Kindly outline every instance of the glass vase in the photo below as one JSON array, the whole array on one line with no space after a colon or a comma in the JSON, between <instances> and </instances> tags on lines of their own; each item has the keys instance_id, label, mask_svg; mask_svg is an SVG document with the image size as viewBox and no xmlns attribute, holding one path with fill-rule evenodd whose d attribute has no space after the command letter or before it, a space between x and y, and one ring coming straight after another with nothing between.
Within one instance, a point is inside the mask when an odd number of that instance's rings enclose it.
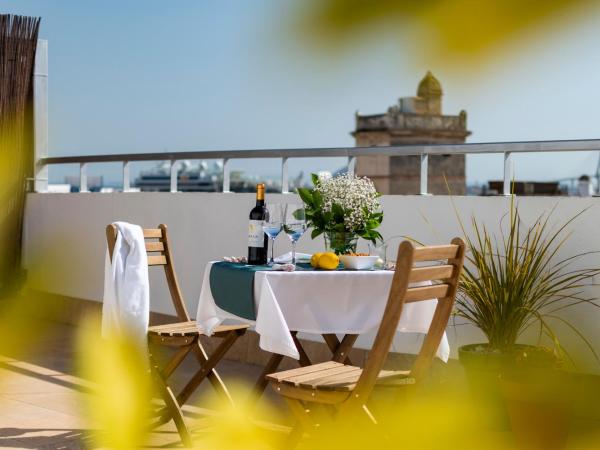
<instances>
[{"instance_id":1,"label":"glass vase","mask_svg":"<svg viewBox=\"0 0 600 450\"><path fill-rule=\"evenodd\" d=\"M356 249L358 240L358 236L352 232L342 231L344 232L328 232L324 233L326 252L332 252L338 255L350 253L356 253Z\"/></svg>"}]
</instances>

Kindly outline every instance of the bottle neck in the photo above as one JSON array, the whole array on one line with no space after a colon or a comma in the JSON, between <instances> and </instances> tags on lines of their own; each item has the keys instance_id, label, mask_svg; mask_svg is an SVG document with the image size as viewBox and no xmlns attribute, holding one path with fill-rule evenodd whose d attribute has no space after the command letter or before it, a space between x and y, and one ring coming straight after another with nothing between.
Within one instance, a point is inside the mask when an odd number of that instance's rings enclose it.
<instances>
[{"instance_id":1,"label":"bottle neck","mask_svg":"<svg viewBox=\"0 0 600 450\"><path fill-rule=\"evenodd\" d=\"M258 184L257 186L256 199L256 205L259 206L264 206L265 202L265 188L264 184Z\"/></svg>"}]
</instances>

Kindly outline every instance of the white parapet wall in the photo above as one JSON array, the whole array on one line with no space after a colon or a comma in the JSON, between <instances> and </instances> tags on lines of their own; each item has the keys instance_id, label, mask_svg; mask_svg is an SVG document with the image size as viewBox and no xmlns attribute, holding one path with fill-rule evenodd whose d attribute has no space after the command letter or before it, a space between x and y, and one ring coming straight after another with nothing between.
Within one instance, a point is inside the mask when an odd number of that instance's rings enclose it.
<instances>
[{"instance_id":1,"label":"white parapet wall","mask_svg":"<svg viewBox=\"0 0 600 450\"><path fill-rule=\"evenodd\" d=\"M102 301L105 254L105 226L116 220L126 221L150 227L163 223L168 225L174 250L176 269L190 313L195 314L205 264L226 255L244 255L247 250L247 216L254 203L254 196L250 194L188 193L82 193L56 194L28 194L24 230L24 259L31 288L72 297L97 301ZM385 215L381 230L385 238L403 234L426 244L447 243L453 236L462 236L461 220L467 233L471 232L470 217L475 216L500 238L499 229L502 218L509 211L510 197L387 196L382 197ZM551 222L558 225L587 207L586 212L569 227L572 234L561 254L567 256L584 252L600 251L600 198L522 197L517 200L523 221L528 224L541 214L553 210ZM600 354L600 308L580 304L559 314L574 325ZM565 327L556 323L562 339L573 352L580 367L591 372L600 373L600 366ZM151 302L153 311L173 314L162 271L156 268L158 277L151 274ZM447 329L454 356L458 345L483 341L483 336L475 329L458 322ZM312 242L308 233L299 241L298 250L309 253L324 249L322 236ZM268 194L267 202L293 202L299 199L294 194ZM290 242L281 235L276 242L276 254L290 251ZM589 267L600 267L600 253L587 255L582 263ZM400 239L394 239L388 250L388 259L394 260ZM600 289L590 286L587 290L591 296L600 298ZM534 329L525 338L534 340ZM398 351L405 351L404 345L400 342ZM359 245L366 251L366 242Z\"/></svg>"}]
</instances>

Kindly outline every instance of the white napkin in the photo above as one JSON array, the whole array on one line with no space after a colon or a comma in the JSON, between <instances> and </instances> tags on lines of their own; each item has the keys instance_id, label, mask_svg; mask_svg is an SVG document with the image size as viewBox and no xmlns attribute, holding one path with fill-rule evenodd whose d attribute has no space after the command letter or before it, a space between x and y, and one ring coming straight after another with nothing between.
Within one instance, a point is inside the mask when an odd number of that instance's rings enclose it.
<instances>
[{"instance_id":1,"label":"white napkin","mask_svg":"<svg viewBox=\"0 0 600 450\"><path fill-rule=\"evenodd\" d=\"M273 260L277 263L282 264L290 263L292 260L292 254L293 253L289 252L285 254L277 257ZM310 262L312 255L303 253L296 252L295 257L296 255L296 262L299 263L306 263Z\"/></svg>"},{"instance_id":2,"label":"white napkin","mask_svg":"<svg viewBox=\"0 0 600 450\"><path fill-rule=\"evenodd\" d=\"M149 321L149 284L147 256L142 227L124 222L114 222L118 230L113 255L112 264L107 249L105 263L105 275L102 320L102 335L106 337L113 333L120 333L127 332L142 345L146 342L146 337Z\"/></svg>"}]
</instances>

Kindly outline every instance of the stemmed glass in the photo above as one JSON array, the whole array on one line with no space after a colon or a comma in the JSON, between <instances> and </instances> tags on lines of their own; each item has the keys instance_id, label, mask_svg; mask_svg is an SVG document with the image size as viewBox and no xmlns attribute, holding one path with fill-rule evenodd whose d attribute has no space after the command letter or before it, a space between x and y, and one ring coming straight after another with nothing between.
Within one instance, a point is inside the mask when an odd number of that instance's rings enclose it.
<instances>
[{"instance_id":1,"label":"stemmed glass","mask_svg":"<svg viewBox=\"0 0 600 450\"><path fill-rule=\"evenodd\" d=\"M292 264L296 264L295 253L295 244L305 232L307 227L305 215L304 204L287 204L285 210L285 216L283 228L292 243Z\"/></svg>"},{"instance_id":2,"label":"stemmed glass","mask_svg":"<svg viewBox=\"0 0 600 450\"><path fill-rule=\"evenodd\" d=\"M283 205L279 204L266 204L267 213L262 225L262 229L271 241L271 256L268 265L274 265L274 243L276 238L281 231L283 226L284 217L283 212Z\"/></svg>"}]
</instances>

